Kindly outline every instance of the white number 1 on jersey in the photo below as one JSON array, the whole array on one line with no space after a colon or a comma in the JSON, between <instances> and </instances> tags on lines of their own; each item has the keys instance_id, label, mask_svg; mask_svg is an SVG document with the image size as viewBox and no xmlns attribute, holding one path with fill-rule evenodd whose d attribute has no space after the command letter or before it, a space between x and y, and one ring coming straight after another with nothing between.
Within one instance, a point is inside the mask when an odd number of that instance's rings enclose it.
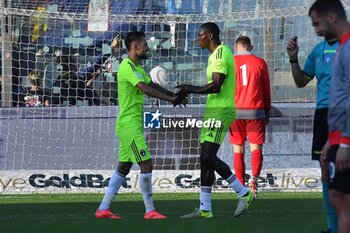
<instances>
[{"instance_id":1,"label":"white number 1 on jersey","mask_svg":"<svg viewBox=\"0 0 350 233\"><path fill-rule=\"evenodd\" d=\"M247 86L247 81L248 83L247 76L247 67L245 63L244 65L240 66L240 70L242 71L242 84L243 86Z\"/></svg>"}]
</instances>

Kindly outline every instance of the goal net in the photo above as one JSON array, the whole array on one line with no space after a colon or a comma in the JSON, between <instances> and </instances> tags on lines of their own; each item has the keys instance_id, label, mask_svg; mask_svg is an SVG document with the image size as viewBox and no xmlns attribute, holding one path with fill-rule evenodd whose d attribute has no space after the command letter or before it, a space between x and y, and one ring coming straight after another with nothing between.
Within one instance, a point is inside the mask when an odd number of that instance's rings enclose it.
<instances>
[{"instance_id":1,"label":"goal net","mask_svg":"<svg viewBox=\"0 0 350 233\"><path fill-rule=\"evenodd\" d=\"M203 23L210 21L217 23L221 29L220 39L234 51L234 42L238 35L250 36L254 47L252 52L266 60L269 69L273 106L270 123L267 128L266 143L264 147L264 166L259 182L263 190L317 190L321 188L318 165L310 159L313 116L316 89L314 80L304 89L297 89L292 78L286 48L289 39L297 35L300 48L299 59L301 66L315 44L323 39L316 36L308 15L308 10L313 0L165 0L161 1L141 0L91 0L67 1L45 0L0 0L1 26L1 88L0 129L0 193L63 192L103 192L118 161L119 144L115 132L115 122L118 112L117 74L120 62L127 56L124 40L127 32L140 30L146 33L150 57L142 64L147 72L159 65L166 69L169 79L164 87L175 92L175 86L184 83L203 86L207 81L205 72L209 52L199 48L196 40L199 27ZM145 135L154 163L154 192L185 191L197 191L199 184L199 127L181 127L179 122L191 119L201 119L206 95L191 95L188 108L173 108L171 104L146 97L144 121ZM233 169L233 150L227 136L217 155ZM121 191L139 191L137 180L137 166L133 168ZM228 190L225 181L218 178L215 184L215 190ZM249 177L250 161L250 148L246 148L247 177ZM151 121L155 113L162 114L155 121ZM116 35L119 39L118 45L112 43ZM346 0L342 2L348 8L350 2ZM33 84L39 91L33 92Z\"/></svg>"}]
</instances>

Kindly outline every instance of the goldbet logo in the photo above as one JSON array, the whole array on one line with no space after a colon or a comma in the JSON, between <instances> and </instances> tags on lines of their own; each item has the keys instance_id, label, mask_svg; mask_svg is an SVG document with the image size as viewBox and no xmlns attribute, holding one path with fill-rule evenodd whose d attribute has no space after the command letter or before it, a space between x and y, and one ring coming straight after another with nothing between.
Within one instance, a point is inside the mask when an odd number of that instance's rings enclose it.
<instances>
[{"instance_id":1,"label":"goldbet logo","mask_svg":"<svg viewBox=\"0 0 350 233\"><path fill-rule=\"evenodd\" d=\"M38 190L44 190L45 188L72 189L95 189L102 189L108 186L110 175L105 175L98 173L84 173L68 174L70 173L53 174L31 173L22 177L20 176L9 177L4 178L0 176L0 193L8 191L15 191L32 192L34 188ZM306 175L307 176L298 176L288 173L266 173L266 176L260 176L258 182L260 188L265 189L292 190L299 189L311 189L320 188L320 181L318 178ZM200 188L200 177L197 175L182 173L172 176L167 173L153 178L152 183L155 189L171 189L178 188L183 189ZM137 189L139 186L138 180L139 176L138 174L131 174L131 176L126 178L122 185L123 188L128 189ZM229 188L226 181L221 178L217 178L214 183L214 188L225 189ZM246 173L246 181L251 177Z\"/></svg>"},{"instance_id":2,"label":"goldbet logo","mask_svg":"<svg viewBox=\"0 0 350 233\"><path fill-rule=\"evenodd\" d=\"M58 176L51 176L47 178L46 175L42 174L34 174L29 177L29 184L34 187L39 188L46 188L51 186L54 187L69 188L73 187L88 188L102 188L108 186L108 183L110 178L106 179L104 179L103 175L99 174L81 174L77 176L74 176L70 177L69 174L63 174L62 178Z\"/></svg>"}]
</instances>

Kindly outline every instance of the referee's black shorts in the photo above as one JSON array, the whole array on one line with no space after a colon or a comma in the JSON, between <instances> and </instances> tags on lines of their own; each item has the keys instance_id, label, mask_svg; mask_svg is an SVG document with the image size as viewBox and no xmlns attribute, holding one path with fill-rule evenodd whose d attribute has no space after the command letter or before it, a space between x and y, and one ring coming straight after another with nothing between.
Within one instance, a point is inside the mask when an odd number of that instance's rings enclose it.
<instances>
[{"instance_id":1,"label":"referee's black shorts","mask_svg":"<svg viewBox=\"0 0 350 233\"><path fill-rule=\"evenodd\" d=\"M339 147L339 145L335 145L331 146L328 152L328 157L330 161L329 168L330 168L330 172L329 189L337 190L337 191L349 194L350 192L350 169L340 172L336 170L335 164L336 154Z\"/></svg>"},{"instance_id":2,"label":"referee's black shorts","mask_svg":"<svg viewBox=\"0 0 350 233\"><path fill-rule=\"evenodd\" d=\"M320 158L321 152L323 147L327 141L328 135L328 125L327 121L328 115L328 108L324 108L315 110L313 128L312 153L311 151L312 159L313 160L319 160Z\"/></svg>"}]
</instances>

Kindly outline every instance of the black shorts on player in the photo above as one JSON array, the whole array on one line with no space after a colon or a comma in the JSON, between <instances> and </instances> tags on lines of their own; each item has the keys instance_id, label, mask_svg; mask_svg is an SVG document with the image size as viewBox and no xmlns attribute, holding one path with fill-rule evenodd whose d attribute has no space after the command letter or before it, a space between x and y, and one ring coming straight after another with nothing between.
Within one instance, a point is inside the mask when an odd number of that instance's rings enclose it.
<instances>
[{"instance_id":1,"label":"black shorts on player","mask_svg":"<svg viewBox=\"0 0 350 233\"><path fill-rule=\"evenodd\" d=\"M349 194L350 192L350 169L340 172L336 170L335 164L336 154L339 147L339 145L333 145L335 146L331 146L328 152L328 157L330 161L330 165L329 163L330 169L330 180L329 185L330 183L329 189L332 189L341 192Z\"/></svg>"},{"instance_id":2,"label":"black shorts on player","mask_svg":"<svg viewBox=\"0 0 350 233\"><path fill-rule=\"evenodd\" d=\"M328 125L327 121L328 115L328 108L324 108L315 110L313 128L312 153L311 151L312 159L313 160L319 160L323 147L327 141L328 137Z\"/></svg>"}]
</instances>

